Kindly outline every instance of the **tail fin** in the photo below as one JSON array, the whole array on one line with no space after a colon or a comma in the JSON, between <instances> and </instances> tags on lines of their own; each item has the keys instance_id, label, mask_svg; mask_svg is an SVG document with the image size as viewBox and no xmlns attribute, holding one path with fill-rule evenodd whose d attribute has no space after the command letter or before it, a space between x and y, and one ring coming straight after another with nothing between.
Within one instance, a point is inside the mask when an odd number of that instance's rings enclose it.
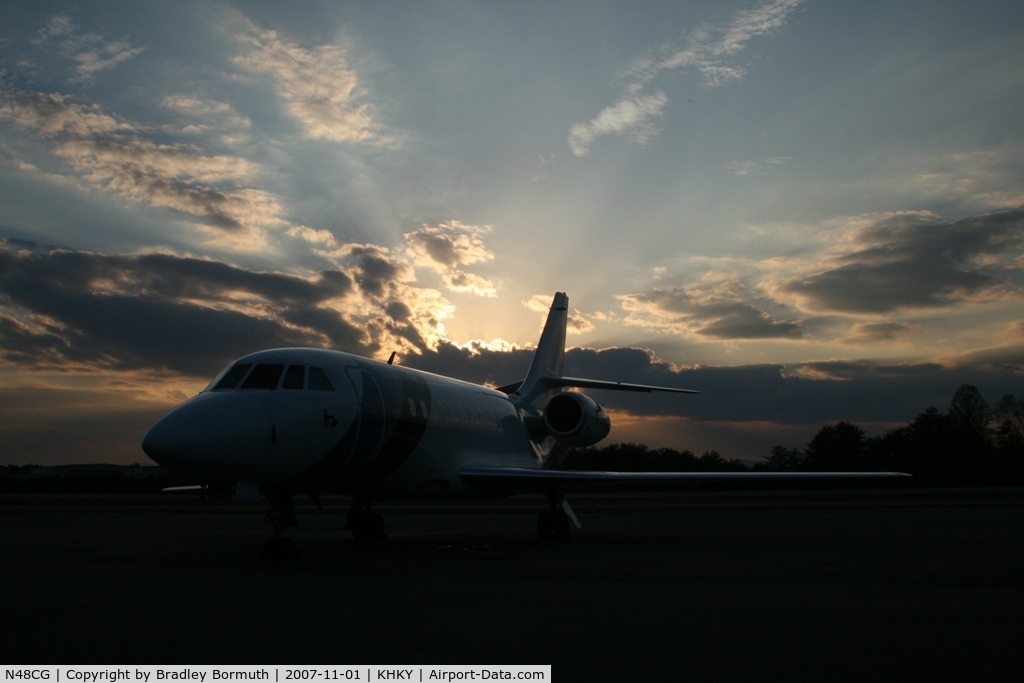
<instances>
[{"instance_id":1,"label":"tail fin","mask_svg":"<svg viewBox=\"0 0 1024 683\"><path fill-rule=\"evenodd\" d=\"M515 392L522 403L530 403L539 396L553 389L552 379L561 377L563 370L568 307L568 296L562 292L556 292L531 365L525 379Z\"/></svg>"},{"instance_id":2,"label":"tail fin","mask_svg":"<svg viewBox=\"0 0 1024 683\"><path fill-rule=\"evenodd\" d=\"M687 389L636 384L563 376L563 370L568 310L568 298L565 293L556 292L531 365L525 379L518 385L509 385L500 389L516 399L520 405L529 405L539 397L566 387L600 389L637 392L650 392L654 391L695 394L700 392Z\"/></svg>"}]
</instances>

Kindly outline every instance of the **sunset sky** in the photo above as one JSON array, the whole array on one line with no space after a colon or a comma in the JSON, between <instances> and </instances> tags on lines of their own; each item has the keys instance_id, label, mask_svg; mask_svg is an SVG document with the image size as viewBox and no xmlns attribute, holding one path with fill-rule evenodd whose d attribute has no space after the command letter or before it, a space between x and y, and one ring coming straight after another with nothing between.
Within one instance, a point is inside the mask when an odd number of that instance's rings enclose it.
<instances>
[{"instance_id":1,"label":"sunset sky","mask_svg":"<svg viewBox=\"0 0 1024 683\"><path fill-rule=\"evenodd\" d=\"M239 355L276 346L324 346L384 359L397 350L402 364L497 386L522 379L553 292L567 291L572 313L566 374L699 389L701 396L592 394L613 413L612 441L636 441L746 458L766 456L772 445L803 446L823 424L848 419L874 434L905 423L932 404L944 411L958 385L971 382L993 405L1004 393L1024 394L1024 9L1020 0L833 3L797 0L759 2L203 2L6 3L0 39L0 463L148 462L138 445L148 425Z\"/></svg>"}]
</instances>

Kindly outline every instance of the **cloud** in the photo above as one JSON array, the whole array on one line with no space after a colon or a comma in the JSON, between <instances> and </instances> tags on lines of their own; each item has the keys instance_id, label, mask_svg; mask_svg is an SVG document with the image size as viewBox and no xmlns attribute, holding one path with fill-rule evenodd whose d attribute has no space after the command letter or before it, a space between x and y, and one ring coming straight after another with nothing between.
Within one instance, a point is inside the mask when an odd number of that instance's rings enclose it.
<instances>
[{"instance_id":1,"label":"cloud","mask_svg":"<svg viewBox=\"0 0 1024 683\"><path fill-rule=\"evenodd\" d=\"M968 351L943 359L947 363L955 367L972 367L981 366L1005 370L1024 377L1024 321L1019 321L1008 326L1000 333L995 334L991 340L992 345L987 347Z\"/></svg>"},{"instance_id":2,"label":"cloud","mask_svg":"<svg viewBox=\"0 0 1024 683\"><path fill-rule=\"evenodd\" d=\"M783 27L803 0L773 0L749 9L737 11L724 26L705 24L691 32L682 44L666 43L655 49L652 56L641 58L634 63L631 72L643 83L650 81L661 71L692 67L700 71L704 85L711 87L719 87L740 80L745 73L745 68L731 60L743 51L750 40L759 36L772 34Z\"/></svg>"},{"instance_id":3,"label":"cloud","mask_svg":"<svg viewBox=\"0 0 1024 683\"><path fill-rule=\"evenodd\" d=\"M424 225L419 229L405 234L408 252L417 266L428 268L441 274L447 288L452 291L490 297L497 296L497 290L492 282L480 276L466 272L464 266L493 260L494 254L485 245L481 237L491 231L489 226L473 226L454 221L434 226Z\"/></svg>"},{"instance_id":4,"label":"cloud","mask_svg":"<svg viewBox=\"0 0 1024 683\"><path fill-rule=\"evenodd\" d=\"M50 17L39 31L38 36L33 42L41 46L57 41L57 53L72 62L74 75L69 82L80 84L93 82L98 73L111 69L133 58L143 52L144 48L134 46L124 39L110 41L95 33L79 33L77 24L68 14L62 13Z\"/></svg>"},{"instance_id":5,"label":"cloud","mask_svg":"<svg viewBox=\"0 0 1024 683\"><path fill-rule=\"evenodd\" d=\"M566 325L567 329L567 333L584 333L593 331L596 327L594 323L577 309L574 309L568 312ZM552 303L552 296L549 294L539 294L532 297L528 301L522 302L524 306L533 311L543 314L545 321Z\"/></svg>"},{"instance_id":6,"label":"cloud","mask_svg":"<svg viewBox=\"0 0 1024 683\"><path fill-rule=\"evenodd\" d=\"M577 156L586 156L596 138L611 134L626 135L639 144L646 144L659 132L655 121L662 117L669 97L661 90L649 95L642 94L643 89L662 72L694 67L700 74L702 84L707 87L722 87L742 80L747 68L735 60L750 40L758 36L773 34L783 26L803 0L773 0L749 9L735 12L725 26L703 25L691 32L684 41L674 41L657 46L646 55L634 61L628 72L629 82L626 88L626 95L615 104L604 109L587 123L577 123L571 126L568 141L571 152ZM742 171L751 162L735 162Z\"/></svg>"},{"instance_id":7,"label":"cloud","mask_svg":"<svg viewBox=\"0 0 1024 683\"><path fill-rule=\"evenodd\" d=\"M592 143L599 137L611 134L627 135L636 142L645 144L658 133L654 120L662 116L662 111L667 101L665 93L660 91L652 95L628 97L603 110L593 119L587 123L577 123L571 127L568 142L572 153L577 156L584 156L588 154Z\"/></svg>"},{"instance_id":8,"label":"cloud","mask_svg":"<svg viewBox=\"0 0 1024 683\"><path fill-rule=\"evenodd\" d=\"M365 245L349 245L344 266L304 276L250 270L215 261L161 254L108 255L0 241L0 363L39 373L89 374L110 386L124 382L124 395L136 396L154 382L182 385L182 378L209 378L229 361L257 349L291 345L329 347L379 358L396 349L403 365L499 387L524 377L533 352L510 345L456 345L444 337L442 321L453 312L438 293L406 282L407 256ZM956 387L970 381L992 399L1016 390L1024 363L1024 323L1008 328L1004 345L964 355L947 363L889 364L857 359L766 365L677 367L660 360L646 349L626 348L566 350L565 373L571 375L702 390L698 397L670 397L594 391L595 398L611 409L634 416L674 416L734 430L754 424L765 426L759 452L726 455L765 455L782 424L805 430L804 443L820 425L842 419L891 424L907 420L929 405L945 406ZM672 292L659 305L698 317L697 327L708 324L693 300L703 301L701 292Z\"/></svg>"},{"instance_id":9,"label":"cloud","mask_svg":"<svg viewBox=\"0 0 1024 683\"><path fill-rule=\"evenodd\" d=\"M650 291L618 296L628 314L625 323L637 326L668 331L675 334L716 339L801 339L805 333L803 321L779 319L744 299L756 299L743 284L734 280L692 285L687 287L655 288Z\"/></svg>"},{"instance_id":10,"label":"cloud","mask_svg":"<svg viewBox=\"0 0 1024 683\"><path fill-rule=\"evenodd\" d=\"M230 359L259 348L300 345L345 347L366 352L373 348L360 329L337 314L330 321L324 316L330 304L349 295L353 283L346 273L327 271L310 278L250 271L219 262L157 254L139 255L101 255L82 251L27 249L20 245L0 241L0 358L23 367L65 370L163 368L188 375L209 375Z\"/></svg>"},{"instance_id":11,"label":"cloud","mask_svg":"<svg viewBox=\"0 0 1024 683\"><path fill-rule=\"evenodd\" d=\"M39 29L36 41L37 45L50 39L67 35L75 31L77 27L70 15L63 13L59 13L48 18L45 22L43 27Z\"/></svg>"},{"instance_id":12,"label":"cloud","mask_svg":"<svg viewBox=\"0 0 1024 683\"><path fill-rule=\"evenodd\" d=\"M740 176L745 176L757 174L774 167L780 166L793 159L790 157L774 157L761 161L730 161L725 163L726 170L735 175Z\"/></svg>"},{"instance_id":13,"label":"cloud","mask_svg":"<svg viewBox=\"0 0 1024 683\"><path fill-rule=\"evenodd\" d=\"M880 322L876 323L858 323L854 327L851 335L839 341L843 343L855 345L870 345L885 342L899 341L909 335L915 329L913 325L901 322Z\"/></svg>"},{"instance_id":14,"label":"cloud","mask_svg":"<svg viewBox=\"0 0 1024 683\"><path fill-rule=\"evenodd\" d=\"M1024 206L1024 192L1020 181L1022 169L1021 160L1024 156L1024 145L1011 139L995 147L970 151L949 151L918 161L925 168L910 176L905 182L907 189L926 201L946 203L956 201L978 210L991 211L1014 209Z\"/></svg>"},{"instance_id":15,"label":"cloud","mask_svg":"<svg viewBox=\"0 0 1024 683\"><path fill-rule=\"evenodd\" d=\"M65 136L69 138L88 138L96 136L135 132L138 128L122 118L105 113L98 105L83 105L71 102L68 96L56 93L26 92L0 92L0 116L16 124L47 136Z\"/></svg>"},{"instance_id":16,"label":"cloud","mask_svg":"<svg viewBox=\"0 0 1024 683\"><path fill-rule=\"evenodd\" d=\"M783 283L778 288L779 295L793 295L803 310L852 314L874 314L946 307L973 300L1019 298L1021 294L1024 242L1024 211L1012 211L973 217L941 224L919 215L897 215L878 221L855 234L843 252L832 256L830 267Z\"/></svg>"},{"instance_id":17,"label":"cloud","mask_svg":"<svg viewBox=\"0 0 1024 683\"><path fill-rule=\"evenodd\" d=\"M262 29L243 18L245 26L238 37L244 51L235 60L249 70L270 74L274 80L278 94L285 102L289 112L300 123L307 137L334 141L383 144L388 141L380 132L370 105L359 102L358 75L350 66L344 49L337 45L324 45L308 48L281 37L275 31Z\"/></svg>"},{"instance_id":18,"label":"cloud","mask_svg":"<svg viewBox=\"0 0 1024 683\"><path fill-rule=\"evenodd\" d=\"M306 226L298 225L288 229L285 234L289 236L304 240L306 242L317 247L321 250L336 250L339 246L333 234L329 231L321 229L316 229Z\"/></svg>"},{"instance_id":19,"label":"cloud","mask_svg":"<svg viewBox=\"0 0 1024 683\"><path fill-rule=\"evenodd\" d=\"M944 410L957 387L966 382L974 384L993 401L1008 392L1018 392L1020 375L992 363L949 365L933 363L892 364L865 360L838 360L789 364L676 367L661 361L648 351L632 348L572 349L566 353L565 374L570 375L700 390L699 396L677 396L589 390L603 406L637 415L682 416L708 424L730 423L730 429L762 424L765 428L759 452L743 455L766 455L773 444L767 428L782 425L803 425L806 432L805 443L820 426L841 420L898 426L933 404ZM611 440L617 440L614 423Z\"/></svg>"},{"instance_id":20,"label":"cloud","mask_svg":"<svg viewBox=\"0 0 1024 683\"><path fill-rule=\"evenodd\" d=\"M99 107L77 104L63 94L35 92L0 93L0 116L51 141L55 154L65 160L86 184L113 192L134 201L172 209L197 217L222 233L234 233L236 246L253 249L263 245L262 229L282 226L282 208L273 195L244 185L257 173L257 165L243 158L226 155L210 155L191 145L158 143L141 136L146 132L142 126L104 112Z\"/></svg>"},{"instance_id":21,"label":"cloud","mask_svg":"<svg viewBox=\"0 0 1024 683\"><path fill-rule=\"evenodd\" d=\"M229 147L237 145L248 140L248 132L251 127L251 120L240 113L227 103L190 96L176 95L163 98L162 105L165 109L176 112L187 118L176 125L162 127L173 134L189 136L198 136L214 134L218 136L218 142Z\"/></svg>"},{"instance_id":22,"label":"cloud","mask_svg":"<svg viewBox=\"0 0 1024 683\"><path fill-rule=\"evenodd\" d=\"M546 315L550 308L553 301L551 294L537 294L527 301L521 303L530 310L541 313Z\"/></svg>"}]
</instances>

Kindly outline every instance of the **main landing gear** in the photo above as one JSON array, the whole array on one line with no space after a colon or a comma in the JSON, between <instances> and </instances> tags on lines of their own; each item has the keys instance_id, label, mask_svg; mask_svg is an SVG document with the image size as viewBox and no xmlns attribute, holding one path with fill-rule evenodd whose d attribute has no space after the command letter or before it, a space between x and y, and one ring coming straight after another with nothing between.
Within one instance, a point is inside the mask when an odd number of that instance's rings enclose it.
<instances>
[{"instance_id":1,"label":"main landing gear","mask_svg":"<svg viewBox=\"0 0 1024 683\"><path fill-rule=\"evenodd\" d=\"M280 536L285 529L298 526L295 514L293 495L289 492L266 493L270 504L266 517L272 526L272 537L267 539L260 559L273 561L301 559L301 553L295 546L290 537Z\"/></svg>"},{"instance_id":2,"label":"main landing gear","mask_svg":"<svg viewBox=\"0 0 1024 683\"><path fill-rule=\"evenodd\" d=\"M549 510L540 513L538 517L537 530L540 541L569 541L573 527L577 530L582 527L564 496L559 490L549 494Z\"/></svg>"},{"instance_id":3,"label":"main landing gear","mask_svg":"<svg viewBox=\"0 0 1024 683\"><path fill-rule=\"evenodd\" d=\"M361 542L366 541L377 541L386 540L388 537L384 529L384 523L382 515L371 511L371 502L367 500L361 500L357 499L349 510L347 518L346 529L350 530L354 539Z\"/></svg>"}]
</instances>

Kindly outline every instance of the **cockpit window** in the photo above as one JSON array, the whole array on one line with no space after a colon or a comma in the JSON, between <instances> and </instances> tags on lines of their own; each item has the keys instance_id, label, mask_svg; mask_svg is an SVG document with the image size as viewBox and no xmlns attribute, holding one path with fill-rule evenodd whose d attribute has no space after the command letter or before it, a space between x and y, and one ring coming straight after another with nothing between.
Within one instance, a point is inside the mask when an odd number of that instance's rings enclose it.
<instances>
[{"instance_id":1,"label":"cockpit window","mask_svg":"<svg viewBox=\"0 0 1024 683\"><path fill-rule=\"evenodd\" d=\"M240 387L242 389L275 389L279 379L284 368L283 364L259 364L253 370Z\"/></svg>"},{"instance_id":2,"label":"cockpit window","mask_svg":"<svg viewBox=\"0 0 1024 683\"><path fill-rule=\"evenodd\" d=\"M213 390L219 390L232 389L236 387L240 381L252 366L251 364L239 363L227 370L213 388Z\"/></svg>"},{"instance_id":3,"label":"cockpit window","mask_svg":"<svg viewBox=\"0 0 1024 683\"><path fill-rule=\"evenodd\" d=\"M281 387L283 389L299 390L303 389L304 381L305 367L301 365L289 365L285 374Z\"/></svg>"},{"instance_id":4,"label":"cockpit window","mask_svg":"<svg viewBox=\"0 0 1024 683\"><path fill-rule=\"evenodd\" d=\"M309 367L309 389L319 391L334 391L335 389L324 371L320 368L314 367Z\"/></svg>"}]
</instances>

